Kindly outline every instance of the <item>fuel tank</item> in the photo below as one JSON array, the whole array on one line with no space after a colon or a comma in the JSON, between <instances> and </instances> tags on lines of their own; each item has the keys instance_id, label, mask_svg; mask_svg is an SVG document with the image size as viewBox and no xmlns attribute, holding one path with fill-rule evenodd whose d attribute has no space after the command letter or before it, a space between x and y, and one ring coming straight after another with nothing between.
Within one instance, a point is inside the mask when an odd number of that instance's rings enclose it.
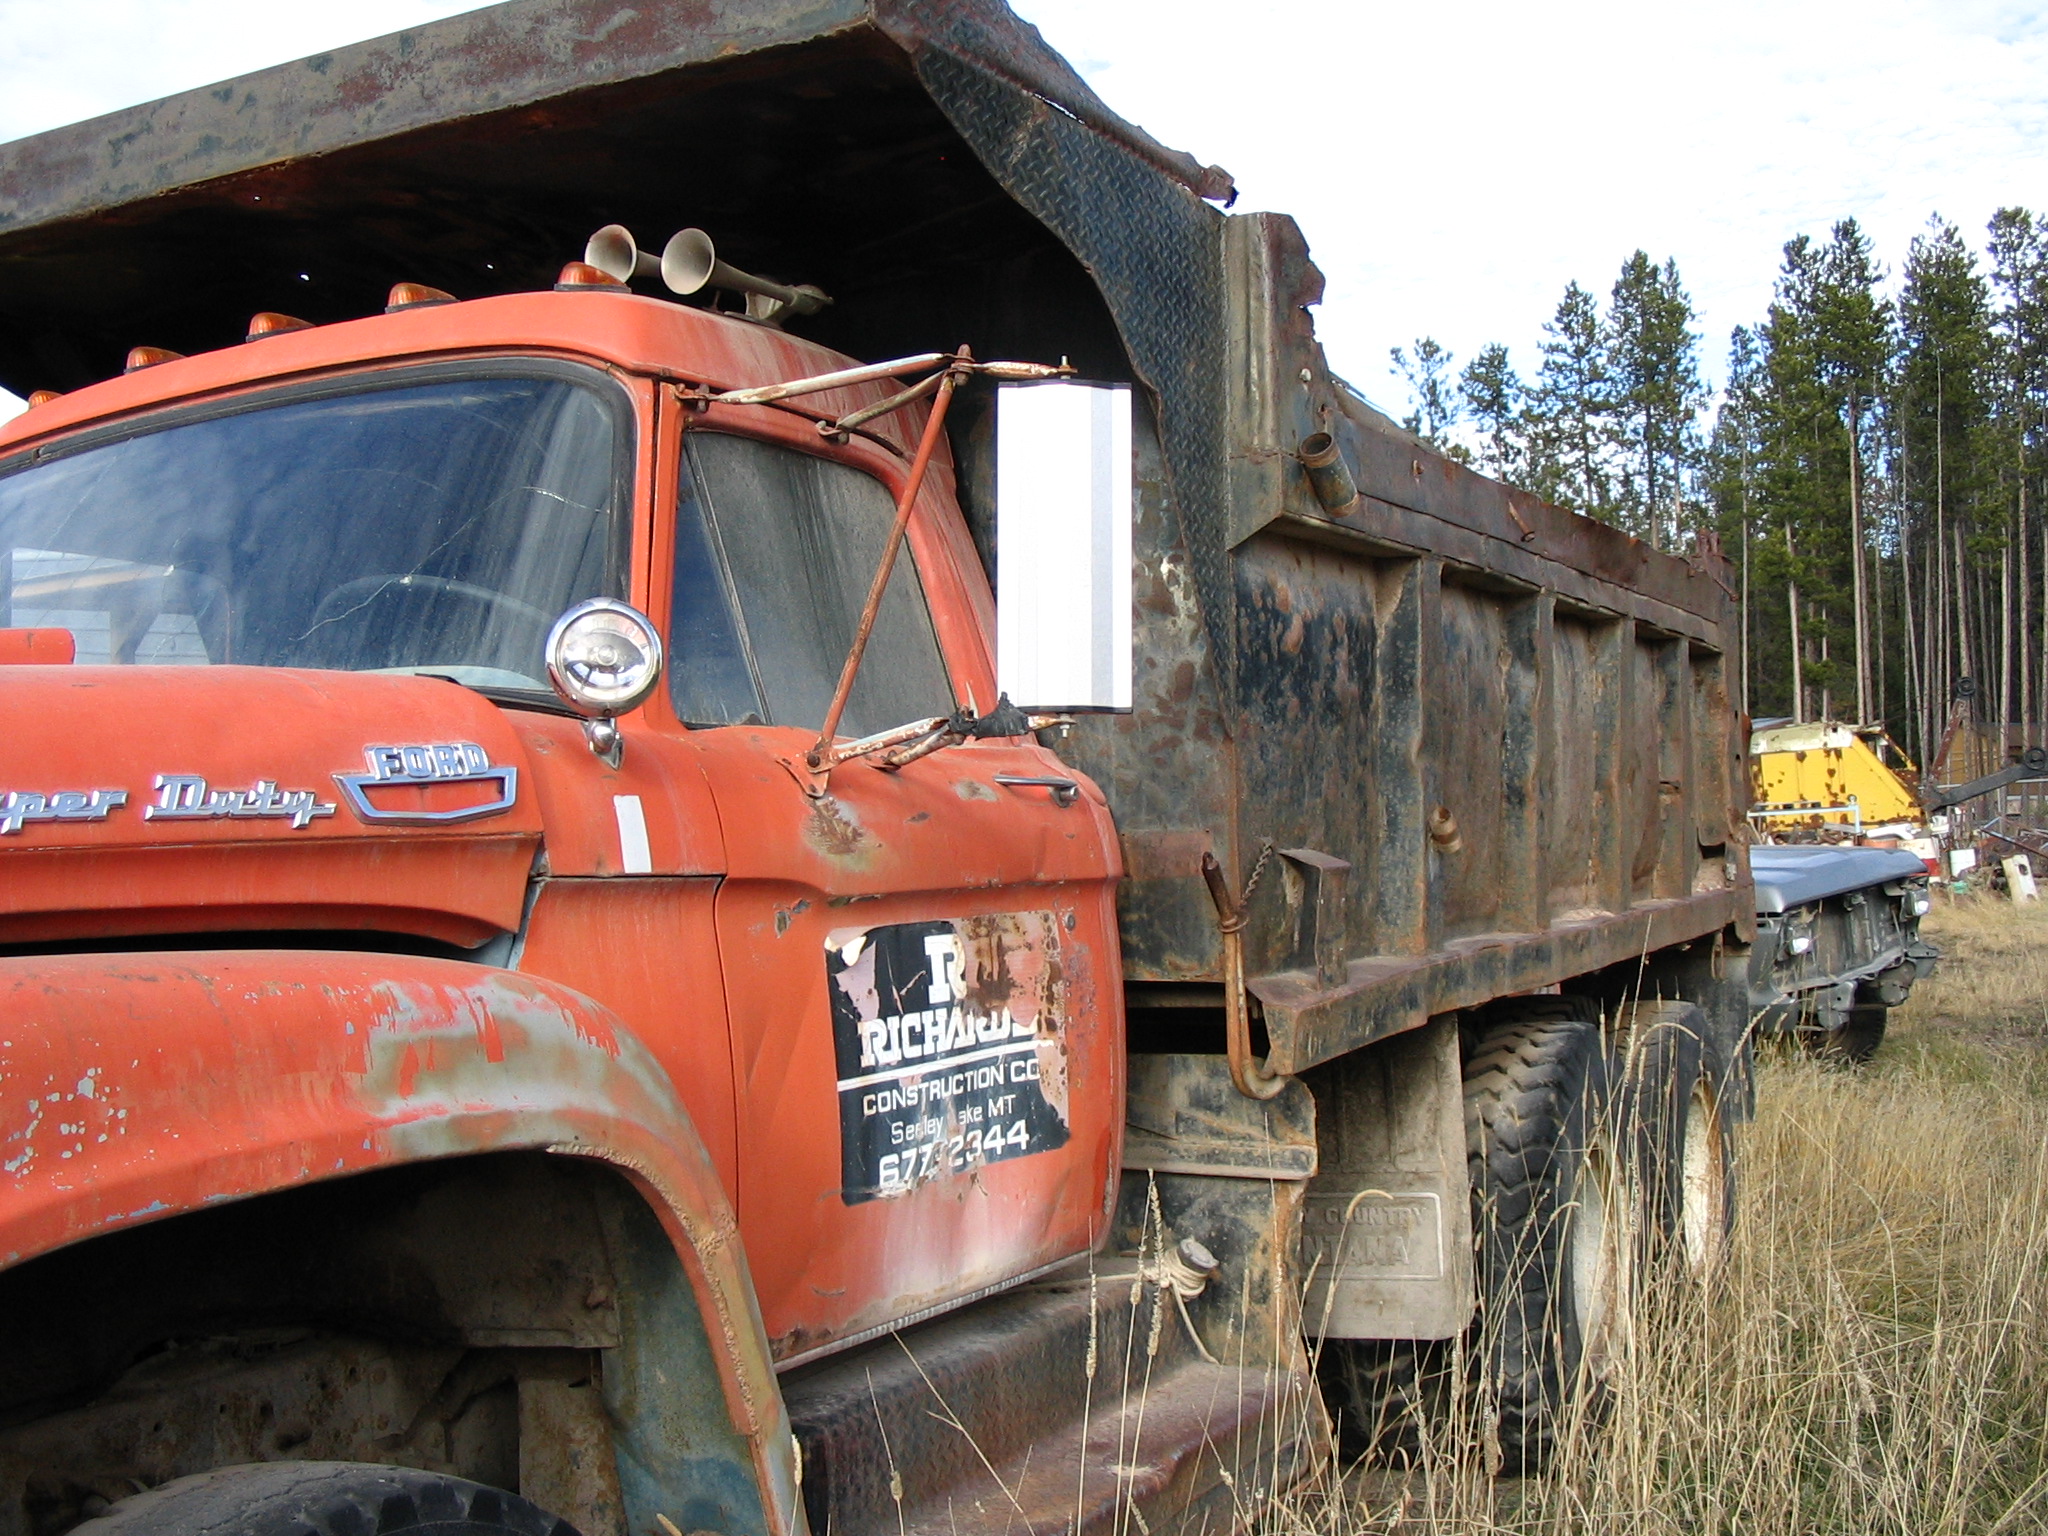
<instances>
[{"instance_id":1,"label":"fuel tank","mask_svg":"<svg viewBox=\"0 0 2048 1536\"><path fill-rule=\"evenodd\" d=\"M517 927L543 827L523 742L507 713L465 687L428 677L234 667L86 667L23 665L0 669L0 946L261 930L382 931L467 947Z\"/></svg>"}]
</instances>

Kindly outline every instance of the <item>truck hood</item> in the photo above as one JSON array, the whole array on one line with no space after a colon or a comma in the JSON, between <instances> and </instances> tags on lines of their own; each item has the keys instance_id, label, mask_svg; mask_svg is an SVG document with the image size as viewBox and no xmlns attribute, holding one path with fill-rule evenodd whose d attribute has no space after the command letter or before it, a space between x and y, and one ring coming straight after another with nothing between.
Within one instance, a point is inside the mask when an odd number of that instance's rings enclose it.
<instances>
[{"instance_id":1,"label":"truck hood","mask_svg":"<svg viewBox=\"0 0 2048 1536\"><path fill-rule=\"evenodd\" d=\"M1834 845L1761 845L1750 848L1750 862L1759 914L1774 914L1829 896L1927 875L1927 865L1916 855L1896 850Z\"/></svg>"},{"instance_id":2,"label":"truck hood","mask_svg":"<svg viewBox=\"0 0 2048 1536\"><path fill-rule=\"evenodd\" d=\"M402 933L469 947L517 926L542 826L521 741L503 711L456 683L420 677L230 667L0 666L0 946L202 932L349 929Z\"/></svg>"}]
</instances>

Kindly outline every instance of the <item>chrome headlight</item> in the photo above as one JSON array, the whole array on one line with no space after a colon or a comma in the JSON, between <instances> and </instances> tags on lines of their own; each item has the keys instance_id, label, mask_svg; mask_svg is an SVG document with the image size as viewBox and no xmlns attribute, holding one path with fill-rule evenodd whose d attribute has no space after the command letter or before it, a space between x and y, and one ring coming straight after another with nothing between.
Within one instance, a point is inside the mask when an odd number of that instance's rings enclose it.
<instances>
[{"instance_id":1,"label":"chrome headlight","mask_svg":"<svg viewBox=\"0 0 2048 1536\"><path fill-rule=\"evenodd\" d=\"M626 603L599 597L570 607L555 623L546 639L546 667L551 684L568 705L589 718L607 718L630 711L646 700L658 684L663 666L663 645L651 620Z\"/></svg>"}]
</instances>

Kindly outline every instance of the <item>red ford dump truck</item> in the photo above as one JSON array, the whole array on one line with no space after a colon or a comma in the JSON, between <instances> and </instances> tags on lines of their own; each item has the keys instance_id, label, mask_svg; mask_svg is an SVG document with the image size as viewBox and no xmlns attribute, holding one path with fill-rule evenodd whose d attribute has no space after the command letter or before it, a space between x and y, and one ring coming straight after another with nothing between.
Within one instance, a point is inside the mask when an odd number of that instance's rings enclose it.
<instances>
[{"instance_id":1,"label":"red ford dump truck","mask_svg":"<svg viewBox=\"0 0 2048 1536\"><path fill-rule=\"evenodd\" d=\"M1311 329L1321 281L1287 217L1229 213L1230 180L1123 123L998 0L758 0L723 6L521 0L0 147L0 381L34 399L0 446L0 1534L494 1531L591 1536L1013 1530L1221 1529L1371 1423L1433 1340L1473 1339L1506 1467L1539 1463L1572 1392L1597 1389L1613 1317L1646 1259L1708 1267L1728 1226L1751 910L1723 563L1665 554L1486 480L1420 447L1329 374Z\"/></svg>"}]
</instances>

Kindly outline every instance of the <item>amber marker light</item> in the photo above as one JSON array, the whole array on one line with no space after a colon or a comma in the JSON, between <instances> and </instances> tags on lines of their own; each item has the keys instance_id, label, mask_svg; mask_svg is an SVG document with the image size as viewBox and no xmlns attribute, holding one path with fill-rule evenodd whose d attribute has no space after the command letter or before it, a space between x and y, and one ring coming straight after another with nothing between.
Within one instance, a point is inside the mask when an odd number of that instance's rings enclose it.
<instances>
[{"instance_id":1,"label":"amber marker light","mask_svg":"<svg viewBox=\"0 0 2048 1536\"><path fill-rule=\"evenodd\" d=\"M442 290L418 283L400 282L390 289L384 313L389 314L420 307L438 306L458 302L454 296Z\"/></svg>"},{"instance_id":2,"label":"amber marker light","mask_svg":"<svg viewBox=\"0 0 2048 1536\"><path fill-rule=\"evenodd\" d=\"M253 341L280 334L311 328L312 322L276 312L260 312L251 318L245 340Z\"/></svg>"},{"instance_id":3,"label":"amber marker light","mask_svg":"<svg viewBox=\"0 0 2048 1536\"><path fill-rule=\"evenodd\" d=\"M590 291L630 292L629 288L599 268L584 261L572 261L563 267L554 286L556 292Z\"/></svg>"},{"instance_id":4,"label":"amber marker light","mask_svg":"<svg viewBox=\"0 0 2048 1536\"><path fill-rule=\"evenodd\" d=\"M146 346L137 346L128 353L124 367L124 373L131 373L166 362L183 358L185 354L162 348Z\"/></svg>"}]
</instances>

